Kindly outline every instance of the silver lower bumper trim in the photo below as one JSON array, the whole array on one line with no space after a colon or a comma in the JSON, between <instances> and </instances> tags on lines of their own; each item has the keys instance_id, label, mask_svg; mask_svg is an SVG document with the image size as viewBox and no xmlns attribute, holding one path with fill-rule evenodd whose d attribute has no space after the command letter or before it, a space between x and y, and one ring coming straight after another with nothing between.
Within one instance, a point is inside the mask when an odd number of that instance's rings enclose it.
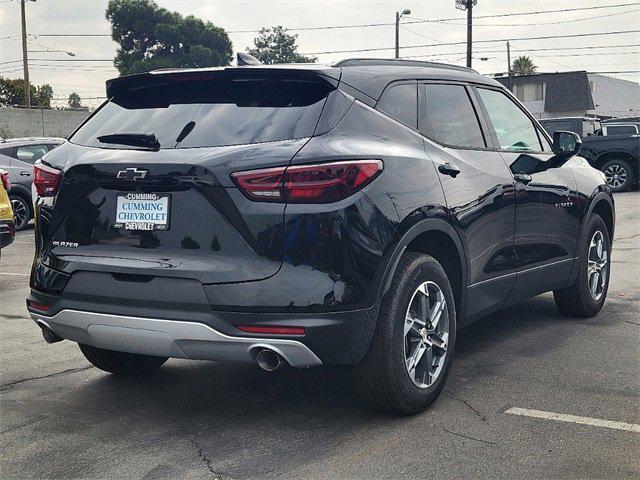
<instances>
[{"instance_id":1,"label":"silver lower bumper trim","mask_svg":"<svg viewBox=\"0 0 640 480\"><path fill-rule=\"evenodd\" d=\"M292 367L309 367L323 364L321 360L305 345L299 341L286 339L236 337L226 335L206 325L200 323L105 314L73 310L63 310L51 317L30 313L34 321L45 325L62 338L104 349L157 356L205 360L254 362L256 353L262 348L267 348L279 353Z\"/></svg>"}]
</instances>

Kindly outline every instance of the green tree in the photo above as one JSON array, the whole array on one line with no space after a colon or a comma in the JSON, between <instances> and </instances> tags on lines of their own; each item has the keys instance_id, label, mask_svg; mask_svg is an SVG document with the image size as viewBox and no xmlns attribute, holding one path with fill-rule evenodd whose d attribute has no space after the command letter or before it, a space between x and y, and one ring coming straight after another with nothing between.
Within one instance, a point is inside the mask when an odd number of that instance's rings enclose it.
<instances>
[{"instance_id":1,"label":"green tree","mask_svg":"<svg viewBox=\"0 0 640 480\"><path fill-rule=\"evenodd\" d=\"M74 92L73 92L69 95L68 100L68 106L71 108L78 109L82 107L81 102L81 98L78 93Z\"/></svg>"},{"instance_id":2,"label":"green tree","mask_svg":"<svg viewBox=\"0 0 640 480\"><path fill-rule=\"evenodd\" d=\"M317 61L317 57L307 57L297 52L298 47L296 43L298 34L288 34L286 28L280 26L276 26L271 28L264 28L260 29L259 34L254 40L255 48L247 49L247 52L265 64L294 63L312 63Z\"/></svg>"},{"instance_id":3,"label":"green tree","mask_svg":"<svg viewBox=\"0 0 640 480\"><path fill-rule=\"evenodd\" d=\"M25 105L24 90L24 83L23 79L10 79L0 77L0 105L4 106L19 105ZM53 90L51 86L47 84L37 86L30 84L30 100L31 106L41 106L46 108L50 108L53 95Z\"/></svg>"},{"instance_id":4,"label":"green tree","mask_svg":"<svg viewBox=\"0 0 640 480\"><path fill-rule=\"evenodd\" d=\"M513 60L512 71L514 75L530 75L536 73L537 67L533 62L530 57L526 56L521 56Z\"/></svg>"},{"instance_id":5,"label":"green tree","mask_svg":"<svg viewBox=\"0 0 640 480\"><path fill-rule=\"evenodd\" d=\"M152 0L109 0L106 12L106 19L111 23L113 40L119 44L114 64L122 75L144 72L159 68L204 67L228 65L232 57L232 44L225 30L209 22L205 22L193 16L184 17L178 13L161 8Z\"/></svg>"}]
</instances>

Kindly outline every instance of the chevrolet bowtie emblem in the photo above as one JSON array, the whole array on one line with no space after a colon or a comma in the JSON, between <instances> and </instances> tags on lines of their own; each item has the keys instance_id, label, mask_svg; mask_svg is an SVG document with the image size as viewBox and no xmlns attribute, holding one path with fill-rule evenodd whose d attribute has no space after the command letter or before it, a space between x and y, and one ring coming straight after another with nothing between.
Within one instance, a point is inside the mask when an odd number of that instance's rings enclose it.
<instances>
[{"instance_id":1,"label":"chevrolet bowtie emblem","mask_svg":"<svg viewBox=\"0 0 640 480\"><path fill-rule=\"evenodd\" d=\"M147 170L140 170L136 168L127 168L126 170L122 170L117 173L117 178L120 179L133 180L144 179L147 174Z\"/></svg>"}]
</instances>

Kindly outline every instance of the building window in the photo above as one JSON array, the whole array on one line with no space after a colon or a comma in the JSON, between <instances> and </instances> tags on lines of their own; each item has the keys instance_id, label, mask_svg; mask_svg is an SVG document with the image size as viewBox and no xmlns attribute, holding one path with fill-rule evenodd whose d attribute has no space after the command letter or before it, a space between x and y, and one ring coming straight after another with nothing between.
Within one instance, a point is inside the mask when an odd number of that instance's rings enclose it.
<instances>
[{"instance_id":1,"label":"building window","mask_svg":"<svg viewBox=\"0 0 640 480\"><path fill-rule=\"evenodd\" d=\"M544 99L544 83L533 83L531 84L522 84L514 86L514 92L516 96L519 100L524 102L531 101L540 101Z\"/></svg>"}]
</instances>

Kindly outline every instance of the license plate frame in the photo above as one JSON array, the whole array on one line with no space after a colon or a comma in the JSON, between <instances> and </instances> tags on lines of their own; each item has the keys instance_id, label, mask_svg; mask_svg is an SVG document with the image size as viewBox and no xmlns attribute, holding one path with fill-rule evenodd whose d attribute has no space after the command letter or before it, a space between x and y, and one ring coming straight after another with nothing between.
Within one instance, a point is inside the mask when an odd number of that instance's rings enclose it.
<instances>
[{"instance_id":1,"label":"license plate frame","mask_svg":"<svg viewBox=\"0 0 640 480\"><path fill-rule=\"evenodd\" d=\"M170 226L171 212L171 194L165 193L160 194L156 193L126 192L121 192L116 195L116 204L114 220L114 226L128 231L164 231L169 230Z\"/></svg>"}]
</instances>

